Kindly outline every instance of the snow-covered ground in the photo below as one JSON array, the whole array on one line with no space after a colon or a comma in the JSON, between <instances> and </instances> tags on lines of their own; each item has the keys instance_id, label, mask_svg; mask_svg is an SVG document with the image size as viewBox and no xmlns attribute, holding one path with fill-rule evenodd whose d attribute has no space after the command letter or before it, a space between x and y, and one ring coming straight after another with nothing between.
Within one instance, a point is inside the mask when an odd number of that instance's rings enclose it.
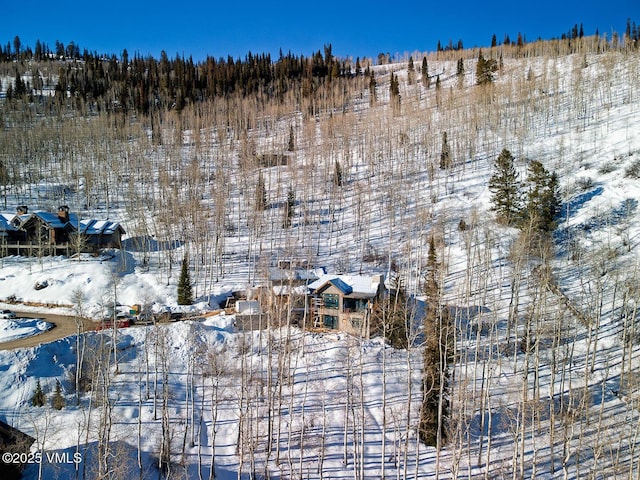
<instances>
[{"instance_id":1,"label":"snow-covered ground","mask_svg":"<svg viewBox=\"0 0 640 480\"><path fill-rule=\"evenodd\" d=\"M136 260L128 253L115 250L96 257L84 254L79 260L75 258L70 259L62 256L40 258L11 256L3 258L0 273L0 299L10 299L14 302L27 305L23 309L38 311L37 305L49 307L55 313L71 315L79 313L84 317L96 320L108 317L114 305L123 305L144 304L159 312L169 308L177 309L175 284L163 284L154 273L141 271L136 266ZM181 310L198 311L209 310L206 302L187 307L181 307ZM3 304L10 308L16 305ZM36 308L28 307L36 304Z\"/></svg>"},{"instance_id":2,"label":"snow-covered ground","mask_svg":"<svg viewBox=\"0 0 640 480\"><path fill-rule=\"evenodd\" d=\"M367 341L340 334L304 334L295 328L245 334L233 331L233 316L217 316L201 322L187 321L168 325L121 329L116 338L117 370L98 387L111 398L109 415L99 400L83 395L78 406L74 395L67 392L65 409L58 411L29 405L38 378L50 399L57 378L69 389L75 366L75 339L71 337L30 349L0 353L0 365L6 365L0 381L0 413L15 426L27 432L39 434L35 450L49 453L79 454L86 463L79 465L82 478L93 478L99 467L96 458L106 450L130 458L130 462L108 462L121 478L131 476L138 470L138 454L145 475L156 476L165 414L169 416L173 474L208 478L214 446L217 478L236 478L238 469L250 467L262 475L274 477L304 476L321 468L326 476L342 476L361 469L367 478L379 477L383 470L389 475L405 477L408 471L434 472L434 450L420 446L412 432L408 437L404 425L408 419L415 423L420 399L420 353L416 350L409 354L386 347L379 339ZM94 352L113 349L111 332L86 334L86 363L95 361ZM44 478L69 478L76 474L74 463L44 464ZM38 476L38 465L31 465L25 472L27 478ZM96 440L107 434L108 445ZM383 426L386 446L382 458ZM270 462L264 459L270 448Z\"/></svg>"},{"instance_id":3,"label":"snow-covered ground","mask_svg":"<svg viewBox=\"0 0 640 480\"><path fill-rule=\"evenodd\" d=\"M250 198L252 180L237 168L239 144L203 127L201 142L208 146L191 196L175 188L200 206L191 225L210 225L212 231L153 231L168 242L184 235L192 242L154 243L147 253L132 247L101 258L3 258L0 273L0 299L54 305L100 319L113 304L146 304L175 309L178 264L187 252L191 257L198 311L212 310L227 291L259 285L270 262L280 259L309 259L333 273L385 272L394 262L410 292L420 295L429 236L436 236L445 299L453 314L457 334L451 386L452 416L450 440L440 453L417 442L415 432L421 396L421 350L399 351L385 346L380 339L363 340L336 333L324 334L282 329L259 332L237 332L231 315L196 321L85 334L86 362L94 368L93 396L83 391L77 405L74 389L78 344L74 336L34 348L0 353L0 417L39 439L35 449L82 454L81 478L91 478L97 469L121 468L120 477L144 474L156 479L163 437L169 441L172 474L208 478L213 461L218 478L380 478L431 478L437 470L441 478L638 478L640 458L638 280L640 225L640 94L637 85L640 62L637 52L609 52L602 54L507 58L493 89L483 97L473 83L474 61L466 61L462 88L455 77L456 61L430 61L431 72L443 72L441 92L402 82L402 112L392 116L386 99L390 69L405 80L406 65L376 66L379 100L372 108L365 93L352 99L349 114L318 117L298 137L293 167L263 169L271 207L255 217ZM524 177L528 159L536 159L559 174L564 210L550 251L527 252L518 230L495 224L487 185L495 158L505 146L511 150ZM50 400L57 379L62 383L66 404L62 411L32 407L29 402L39 378ZM258 147L275 144L290 131L290 117L271 127L248 132ZM290 228L282 229L282 202L291 183L297 185L296 215ZM443 130L447 132L455 163L448 171L437 167ZM111 205L133 237L152 233L136 231L141 219ZM45 467L45 479L75 475L73 463ZM193 158L192 132L185 132L179 156L189 166ZM330 179L336 160L343 162L345 185L337 190ZM165 169L166 146L147 155ZM100 457L128 460L100 465ZM223 204L222 220L210 213ZM39 471L31 465L26 476L35 478ZM216 184L198 184L205 177ZM469 228L457 228L462 218Z\"/></svg>"},{"instance_id":4,"label":"snow-covered ground","mask_svg":"<svg viewBox=\"0 0 640 480\"><path fill-rule=\"evenodd\" d=\"M0 319L0 343L1 343L28 337L47 331L54 326L50 323L39 319L23 318L17 318L15 319Z\"/></svg>"}]
</instances>

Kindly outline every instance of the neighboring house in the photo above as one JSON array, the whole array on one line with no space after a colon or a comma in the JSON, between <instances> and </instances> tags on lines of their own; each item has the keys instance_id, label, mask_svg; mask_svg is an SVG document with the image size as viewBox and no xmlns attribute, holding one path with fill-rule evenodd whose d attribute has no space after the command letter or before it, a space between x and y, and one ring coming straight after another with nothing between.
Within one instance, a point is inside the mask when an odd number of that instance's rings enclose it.
<instances>
[{"instance_id":1,"label":"neighboring house","mask_svg":"<svg viewBox=\"0 0 640 480\"><path fill-rule=\"evenodd\" d=\"M69 236L74 230L73 223L78 221L75 217L70 216L68 207L60 207L57 214L48 212L38 211L30 214L26 213L22 214L18 213L11 222L14 226L25 234L27 243L44 246L63 244L69 242Z\"/></svg>"},{"instance_id":2,"label":"neighboring house","mask_svg":"<svg viewBox=\"0 0 640 480\"><path fill-rule=\"evenodd\" d=\"M261 311L260 303L256 300L241 300L236 302L235 306L235 310L238 315L260 315Z\"/></svg>"},{"instance_id":3,"label":"neighboring house","mask_svg":"<svg viewBox=\"0 0 640 480\"><path fill-rule=\"evenodd\" d=\"M68 206L59 206L57 213L38 211L29 214L27 206L19 206L15 215L11 216L6 214L0 215L0 236L3 254L25 254L29 255L38 254L58 254L62 253L68 255L79 251L83 253L94 253L103 248L121 248L121 239L126 232L118 223L92 219L81 220L74 214L70 214Z\"/></svg>"},{"instance_id":4,"label":"neighboring house","mask_svg":"<svg viewBox=\"0 0 640 480\"><path fill-rule=\"evenodd\" d=\"M0 240L3 244L12 243L22 242L26 241L26 237L25 233L14 226L11 222L15 215L0 214Z\"/></svg>"},{"instance_id":5,"label":"neighboring house","mask_svg":"<svg viewBox=\"0 0 640 480\"><path fill-rule=\"evenodd\" d=\"M269 300L269 307L277 313L281 314L285 312L293 318L294 322L299 322L303 319L305 311L305 299L308 289L308 285L317 280L326 273L324 268L309 269L304 266L293 265L289 262L280 262L279 267L270 267L268 270L268 283L270 291Z\"/></svg>"},{"instance_id":6,"label":"neighboring house","mask_svg":"<svg viewBox=\"0 0 640 480\"><path fill-rule=\"evenodd\" d=\"M325 274L324 268L312 269L296 266L291 266L289 262L280 262L279 267L270 267L268 270L268 279L270 287L277 286L286 286L295 287L305 285L317 280L321 275Z\"/></svg>"},{"instance_id":7,"label":"neighboring house","mask_svg":"<svg viewBox=\"0 0 640 480\"><path fill-rule=\"evenodd\" d=\"M363 276L339 275L324 275L309 285L309 298L308 306L314 326L338 330L367 338L369 338L371 318L374 304L378 301L385 290L383 275Z\"/></svg>"},{"instance_id":8,"label":"neighboring house","mask_svg":"<svg viewBox=\"0 0 640 480\"><path fill-rule=\"evenodd\" d=\"M79 232L84 236L87 248L97 251L102 248L116 248L120 249L122 246L122 236L127 233L119 223L92 219L90 220L81 220Z\"/></svg>"}]
</instances>

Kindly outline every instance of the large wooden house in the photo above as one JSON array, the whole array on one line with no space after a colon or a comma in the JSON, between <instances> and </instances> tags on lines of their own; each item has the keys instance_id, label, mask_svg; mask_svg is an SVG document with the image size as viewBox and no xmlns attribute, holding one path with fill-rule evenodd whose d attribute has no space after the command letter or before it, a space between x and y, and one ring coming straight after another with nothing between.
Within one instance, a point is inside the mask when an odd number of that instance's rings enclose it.
<instances>
[{"instance_id":1,"label":"large wooden house","mask_svg":"<svg viewBox=\"0 0 640 480\"><path fill-rule=\"evenodd\" d=\"M68 207L61 206L56 214L48 212L39 211L29 214L24 206L19 210L26 213L17 213L11 222L14 227L24 233L26 243L43 246L64 244L69 242L70 235L74 230L72 221L77 221L75 217L71 218Z\"/></svg>"},{"instance_id":2,"label":"large wooden house","mask_svg":"<svg viewBox=\"0 0 640 480\"><path fill-rule=\"evenodd\" d=\"M314 326L332 330L337 330L368 338L370 333L371 318L374 306L385 291L384 275L363 276L341 275L324 275L309 285L308 307Z\"/></svg>"},{"instance_id":3,"label":"large wooden house","mask_svg":"<svg viewBox=\"0 0 640 480\"><path fill-rule=\"evenodd\" d=\"M81 220L79 224L79 232L83 235L86 244L87 250L94 251L104 248L122 248L122 237L126 232L119 223L108 221L91 219L87 220Z\"/></svg>"},{"instance_id":4,"label":"large wooden house","mask_svg":"<svg viewBox=\"0 0 640 480\"><path fill-rule=\"evenodd\" d=\"M79 252L84 253L94 253L103 248L121 248L121 239L126 232L119 223L92 219L80 220L76 214L72 214L67 206L59 206L57 213L41 211L29 212L27 206L19 206L15 215L0 214L0 238L2 254L32 255L71 254Z\"/></svg>"},{"instance_id":5,"label":"large wooden house","mask_svg":"<svg viewBox=\"0 0 640 480\"><path fill-rule=\"evenodd\" d=\"M4 244L12 243L25 242L26 238L25 232L21 231L11 223L15 215L0 214L0 241Z\"/></svg>"}]
</instances>

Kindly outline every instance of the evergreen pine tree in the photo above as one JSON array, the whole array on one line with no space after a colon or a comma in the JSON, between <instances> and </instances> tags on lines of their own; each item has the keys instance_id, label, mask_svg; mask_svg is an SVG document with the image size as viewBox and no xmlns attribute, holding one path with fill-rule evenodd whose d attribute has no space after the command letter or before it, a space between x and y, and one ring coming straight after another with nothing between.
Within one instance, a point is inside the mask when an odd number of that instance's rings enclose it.
<instances>
[{"instance_id":1,"label":"evergreen pine tree","mask_svg":"<svg viewBox=\"0 0 640 480\"><path fill-rule=\"evenodd\" d=\"M342 186L343 184L343 177L342 168L340 163L337 159L335 162L334 174L333 179L335 185L338 186Z\"/></svg>"},{"instance_id":2,"label":"evergreen pine tree","mask_svg":"<svg viewBox=\"0 0 640 480\"><path fill-rule=\"evenodd\" d=\"M390 292L385 333L386 339L392 347L399 349L406 349L408 346L410 323L409 325L410 318L408 304L408 300L403 280L400 276L396 275L391 280Z\"/></svg>"},{"instance_id":3,"label":"evergreen pine tree","mask_svg":"<svg viewBox=\"0 0 640 480\"><path fill-rule=\"evenodd\" d=\"M392 104L395 112L400 106L401 100L399 90L399 84L397 76L396 77L392 71L390 82L390 99Z\"/></svg>"},{"instance_id":4,"label":"evergreen pine tree","mask_svg":"<svg viewBox=\"0 0 640 480\"><path fill-rule=\"evenodd\" d=\"M295 211L295 204L296 200L295 193L291 185L287 194L287 200L285 204L285 212L284 216L283 227L289 227L291 224L291 219L293 218Z\"/></svg>"},{"instance_id":5,"label":"evergreen pine tree","mask_svg":"<svg viewBox=\"0 0 640 480\"><path fill-rule=\"evenodd\" d=\"M62 397L61 385L59 381L60 380L56 380L56 384L54 394L52 401L52 405L54 409L59 410L61 410L65 405L65 400L63 396Z\"/></svg>"},{"instance_id":6,"label":"evergreen pine tree","mask_svg":"<svg viewBox=\"0 0 640 480\"><path fill-rule=\"evenodd\" d=\"M33 396L32 397L31 402L33 406L40 407L44 406L46 402L46 397L41 387L41 384L39 378L37 381L36 389Z\"/></svg>"},{"instance_id":7,"label":"evergreen pine tree","mask_svg":"<svg viewBox=\"0 0 640 480\"><path fill-rule=\"evenodd\" d=\"M427 298L427 302L437 302L439 297L438 276L438 268L437 255L435 247L435 240L433 236L430 236L427 260L427 269L425 283L425 294Z\"/></svg>"},{"instance_id":8,"label":"evergreen pine tree","mask_svg":"<svg viewBox=\"0 0 640 480\"><path fill-rule=\"evenodd\" d=\"M526 212L527 216L539 230L546 232L552 231L556 226L555 220L560 211L560 204L558 188L558 179L556 173L551 173L545 169L541 162L533 160L529 163L527 179L528 186Z\"/></svg>"},{"instance_id":9,"label":"evergreen pine tree","mask_svg":"<svg viewBox=\"0 0 640 480\"><path fill-rule=\"evenodd\" d=\"M494 165L495 171L489 181L489 189L492 193L491 201L493 205L492 209L496 211L499 221L508 225L514 225L519 218L521 210L520 197L520 186L519 175L515 169L514 163L514 159L510 151L504 148L498 157Z\"/></svg>"},{"instance_id":10,"label":"evergreen pine tree","mask_svg":"<svg viewBox=\"0 0 640 480\"><path fill-rule=\"evenodd\" d=\"M482 53L482 51L480 48L476 68L476 83L479 85L483 85L492 83L494 79L492 74L498 69L496 59L485 59Z\"/></svg>"},{"instance_id":11,"label":"evergreen pine tree","mask_svg":"<svg viewBox=\"0 0 640 480\"><path fill-rule=\"evenodd\" d=\"M289 152L293 152L295 149L295 142L293 126L291 124L290 128L288 144L287 149Z\"/></svg>"},{"instance_id":12,"label":"evergreen pine tree","mask_svg":"<svg viewBox=\"0 0 640 480\"><path fill-rule=\"evenodd\" d=\"M422 82L425 87L425 88L429 88L431 83L429 75L428 66L428 62L426 57L423 57L422 61L421 70Z\"/></svg>"},{"instance_id":13,"label":"evergreen pine tree","mask_svg":"<svg viewBox=\"0 0 640 480\"><path fill-rule=\"evenodd\" d=\"M485 60L481 50L480 48L476 67L476 83L480 86L483 82L484 78L483 78L485 67Z\"/></svg>"},{"instance_id":14,"label":"evergreen pine tree","mask_svg":"<svg viewBox=\"0 0 640 480\"><path fill-rule=\"evenodd\" d=\"M188 255L185 255L183 259L182 264L181 271L178 283L178 297L177 301L178 305L192 305L193 299L192 287L189 270L189 264Z\"/></svg>"},{"instance_id":15,"label":"evergreen pine tree","mask_svg":"<svg viewBox=\"0 0 640 480\"><path fill-rule=\"evenodd\" d=\"M408 66L408 71L407 80L409 85L412 85L414 82L415 72L415 68L413 58L412 56L409 57Z\"/></svg>"},{"instance_id":16,"label":"evergreen pine tree","mask_svg":"<svg viewBox=\"0 0 640 480\"><path fill-rule=\"evenodd\" d=\"M21 97L26 94L26 86L22 79L22 78L17 68L16 67L14 93L17 98Z\"/></svg>"},{"instance_id":17,"label":"evergreen pine tree","mask_svg":"<svg viewBox=\"0 0 640 480\"><path fill-rule=\"evenodd\" d=\"M447 307L441 304L441 293L438 286L439 266L433 235L430 239L427 261L427 271L425 288L426 302L426 314L424 319L423 330L425 341L423 356L422 404L420 409L419 436L422 442L429 446L442 446L447 440L447 427L450 416L449 387L449 369L448 365L453 359L453 331Z\"/></svg>"},{"instance_id":18,"label":"evergreen pine tree","mask_svg":"<svg viewBox=\"0 0 640 480\"><path fill-rule=\"evenodd\" d=\"M448 169L451 165L451 161L450 148L447 141L447 133L445 130L442 137L442 147L440 157L440 169Z\"/></svg>"},{"instance_id":19,"label":"evergreen pine tree","mask_svg":"<svg viewBox=\"0 0 640 480\"><path fill-rule=\"evenodd\" d=\"M375 75L373 71L370 71L369 82L369 90L370 106L374 105L377 99L376 90L376 85Z\"/></svg>"}]
</instances>

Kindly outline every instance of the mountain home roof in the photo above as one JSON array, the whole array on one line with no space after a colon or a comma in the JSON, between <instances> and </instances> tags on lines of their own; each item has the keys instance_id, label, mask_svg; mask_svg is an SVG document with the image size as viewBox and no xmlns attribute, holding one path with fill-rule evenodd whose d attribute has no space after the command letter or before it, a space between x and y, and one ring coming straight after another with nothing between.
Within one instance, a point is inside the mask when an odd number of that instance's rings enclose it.
<instances>
[{"instance_id":1,"label":"mountain home roof","mask_svg":"<svg viewBox=\"0 0 640 480\"><path fill-rule=\"evenodd\" d=\"M323 275L315 281L309 284L309 288L311 292L321 293L331 285L338 289L344 296L348 296L354 298L373 298L377 296L384 287L384 275L363 276L359 275Z\"/></svg>"},{"instance_id":2,"label":"mountain home roof","mask_svg":"<svg viewBox=\"0 0 640 480\"><path fill-rule=\"evenodd\" d=\"M314 326L329 329L333 329L368 338L370 331L371 318L373 307L385 290L383 275L362 276L344 275L324 275L309 285L309 309L314 319Z\"/></svg>"},{"instance_id":3,"label":"mountain home roof","mask_svg":"<svg viewBox=\"0 0 640 480\"><path fill-rule=\"evenodd\" d=\"M14 233L16 233L19 231L11 222L13 216L5 214L0 214L0 237L7 237Z\"/></svg>"},{"instance_id":4,"label":"mountain home roof","mask_svg":"<svg viewBox=\"0 0 640 480\"><path fill-rule=\"evenodd\" d=\"M0 236L4 237L8 245L19 244L37 246L52 246L68 244L72 239L72 234L79 232L83 238L81 244L83 252L95 251L101 248L121 248L121 238L126 232L119 223L106 220L87 219L81 220L76 214L70 213L68 205L59 206L57 213L42 211L28 212L27 206L19 206L15 215L0 214Z\"/></svg>"},{"instance_id":5,"label":"mountain home roof","mask_svg":"<svg viewBox=\"0 0 640 480\"><path fill-rule=\"evenodd\" d=\"M81 220L79 224L79 231L86 239L87 245L98 248L121 248L122 242L122 236L126 233L123 227L117 222L90 219L88 220Z\"/></svg>"},{"instance_id":6,"label":"mountain home roof","mask_svg":"<svg viewBox=\"0 0 640 480\"><path fill-rule=\"evenodd\" d=\"M37 245L53 245L65 243L69 241L69 235L74 229L73 225L68 211L57 214L41 211L30 213L17 213L11 222L14 227L25 233L25 241Z\"/></svg>"}]
</instances>

